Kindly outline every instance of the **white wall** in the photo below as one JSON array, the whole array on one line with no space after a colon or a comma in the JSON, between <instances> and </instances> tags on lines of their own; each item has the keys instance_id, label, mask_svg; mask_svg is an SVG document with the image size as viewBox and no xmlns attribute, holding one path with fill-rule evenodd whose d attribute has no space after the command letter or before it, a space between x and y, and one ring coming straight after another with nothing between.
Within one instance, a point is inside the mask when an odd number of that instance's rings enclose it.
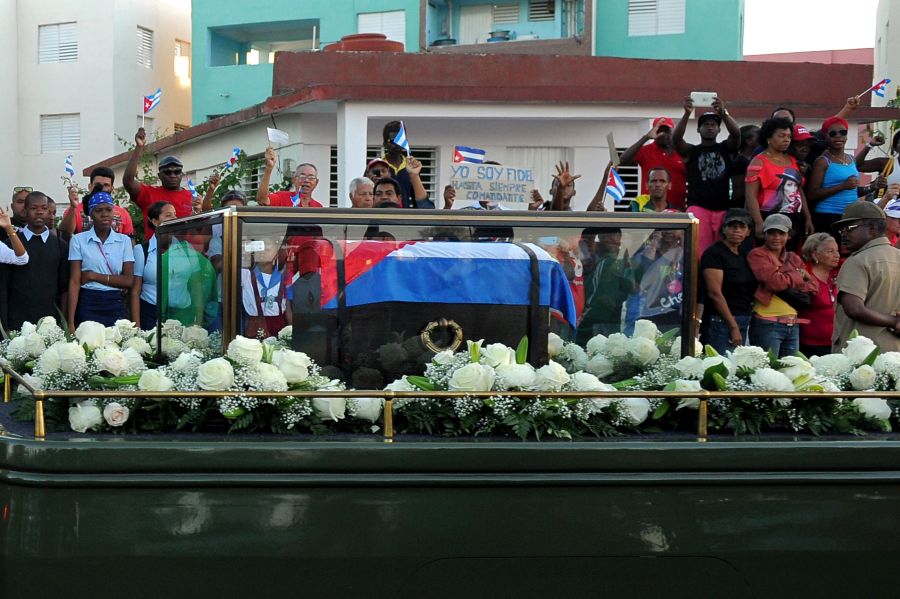
<instances>
[{"instance_id":1,"label":"white wall","mask_svg":"<svg viewBox=\"0 0 900 599\"><path fill-rule=\"evenodd\" d=\"M873 106L884 106L895 95L899 85L897 73L900 68L900 3L895 0L880 0L878 6L876 14L876 33L875 37L873 83L887 77L894 79L888 87L884 98L872 95L871 102Z\"/></svg>"},{"instance_id":2,"label":"white wall","mask_svg":"<svg viewBox=\"0 0 900 599\"><path fill-rule=\"evenodd\" d=\"M18 100L19 90L17 73L19 49L16 22L16 0L1 0L0 5L0 81L4 81L4 89L0 97L0 128L4 133L7 143L12 145L14 150L18 137ZM0 161L0 204L4 209L9 205L12 194L12 187L26 184L18 179L18 161L16 153L8 148L5 154L4 160Z\"/></svg>"}]
</instances>

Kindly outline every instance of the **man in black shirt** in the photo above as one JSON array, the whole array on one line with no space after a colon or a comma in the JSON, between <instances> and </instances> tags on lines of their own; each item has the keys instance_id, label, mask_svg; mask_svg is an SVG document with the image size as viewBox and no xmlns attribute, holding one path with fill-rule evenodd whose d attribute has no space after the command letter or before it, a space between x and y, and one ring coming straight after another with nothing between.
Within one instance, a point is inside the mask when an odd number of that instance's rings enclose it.
<instances>
[{"instance_id":1,"label":"man in black shirt","mask_svg":"<svg viewBox=\"0 0 900 599\"><path fill-rule=\"evenodd\" d=\"M702 142L698 145L687 144L683 139L687 124L694 107L689 95L684 101L684 113L673 134L675 148L685 161L687 185L687 210L693 213L700 221L698 241L700 255L716 241L729 205L732 156L740 147L740 127L728 113L722 100L718 98L713 99L712 110L698 116L697 127ZM730 134L725 142L716 142L723 120Z\"/></svg>"},{"instance_id":2,"label":"man in black shirt","mask_svg":"<svg viewBox=\"0 0 900 599\"><path fill-rule=\"evenodd\" d=\"M24 202L26 225L20 229L18 235L30 256L28 264L16 267L4 266L0 271L0 315L6 330L19 330L25 321L35 323L43 316L59 317L59 306L66 306L63 294L67 291L69 276L68 245L49 230L49 203L46 195L38 191L27 193Z\"/></svg>"}]
</instances>

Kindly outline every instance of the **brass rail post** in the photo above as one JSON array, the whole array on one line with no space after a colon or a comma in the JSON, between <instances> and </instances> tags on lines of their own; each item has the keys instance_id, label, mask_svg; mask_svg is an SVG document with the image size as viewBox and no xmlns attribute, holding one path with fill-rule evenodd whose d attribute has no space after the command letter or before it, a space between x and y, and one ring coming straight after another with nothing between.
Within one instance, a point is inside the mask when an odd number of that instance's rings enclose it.
<instances>
[{"instance_id":1,"label":"brass rail post","mask_svg":"<svg viewBox=\"0 0 900 599\"><path fill-rule=\"evenodd\" d=\"M393 398L389 396L385 398L383 410L384 426L384 443L392 443L394 434L393 419Z\"/></svg>"}]
</instances>

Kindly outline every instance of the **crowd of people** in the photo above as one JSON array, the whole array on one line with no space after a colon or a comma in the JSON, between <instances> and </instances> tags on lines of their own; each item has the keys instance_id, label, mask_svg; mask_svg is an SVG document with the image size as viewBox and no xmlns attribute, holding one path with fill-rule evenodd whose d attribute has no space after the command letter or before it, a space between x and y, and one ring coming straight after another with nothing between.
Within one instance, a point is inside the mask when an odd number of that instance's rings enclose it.
<instances>
[{"instance_id":1,"label":"crowd of people","mask_svg":"<svg viewBox=\"0 0 900 599\"><path fill-rule=\"evenodd\" d=\"M739 127L720 98L702 112L686 96L682 118L656 117L649 132L621 153L620 163L641 166L641 193L629 203L631 212L690 212L699 220L700 277L697 291L701 340L721 351L751 342L784 357L799 350L810 356L842 346L853 330L873 338L884 350L900 350L900 133L892 135L888 157L868 158L871 149L886 142L876 135L854 157L844 150L850 130L846 116L859 105L854 97L816 133L796 122L792 110L778 107L763 124ZM164 156L158 163L159 186L139 182L136 175L147 137L140 128L121 184L143 216L143 241L135 244L135 227L127 210L114 202L115 172L102 166L90 173L88 193L81 198L74 188L69 190L69 204L56 228L56 204L46 194L27 187L14 187L10 216L0 210L0 320L7 331L46 316L61 317L71 331L87 319L109 324L127 317L145 329L154 326L159 304L168 316L213 330L221 324L222 230L193 238L156 235L163 222L212 209L219 178L214 172L202 199L181 185L185 168L177 156ZM632 253L623 249L622 229L589 226L574 243L559 240L553 249L569 280L580 319L574 336L582 343L597 333L630 332L637 319L647 318L668 329L682 323L685 247L682 231L661 229L646 235ZM296 253L286 256L280 240L259 240L242 272L242 333L271 333L291 321L292 290L288 272L304 268ZM348 186L351 207L416 209L436 207L422 180L422 163L394 141L403 124L394 120L383 127L383 156L369 161ZM261 206L323 208L316 198L318 168L304 162L294 170L289 190L271 191L270 184L277 160L274 148L265 151L265 168L255 200ZM548 201L535 189L528 208L535 211L570 210L577 178L565 162L557 165ZM230 189L221 199L221 206L248 204L243 191ZM156 276L158 262L177 279L160 290ZM687 143L684 138L695 111L699 144ZM444 188L441 208L454 208L455 189ZM503 206L478 201L464 210L499 210ZM602 185L587 209L604 210ZM859 185L860 172L876 174L871 184Z\"/></svg>"}]
</instances>

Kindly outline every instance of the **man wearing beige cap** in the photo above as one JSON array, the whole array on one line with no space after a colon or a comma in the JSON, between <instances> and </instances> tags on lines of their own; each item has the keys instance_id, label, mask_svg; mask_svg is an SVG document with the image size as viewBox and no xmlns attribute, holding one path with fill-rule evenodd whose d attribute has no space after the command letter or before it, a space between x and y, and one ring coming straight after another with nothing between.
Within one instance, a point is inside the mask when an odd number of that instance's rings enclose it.
<instances>
[{"instance_id":1,"label":"man wearing beige cap","mask_svg":"<svg viewBox=\"0 0 900 599\"><path fill-rule=\"evenodd\" d=\"M886 217L881 208L871 202L857 201L845 207L842 219L834 223L833 229L841 234L843 248L851 253L841 268L837 281L838 294L832 345L833 351L841 351L854 329L860 334L873 340L882 351L900 351L900 254L900 250L891 246L886 236Z\"/></svg>"}]
</instances>

